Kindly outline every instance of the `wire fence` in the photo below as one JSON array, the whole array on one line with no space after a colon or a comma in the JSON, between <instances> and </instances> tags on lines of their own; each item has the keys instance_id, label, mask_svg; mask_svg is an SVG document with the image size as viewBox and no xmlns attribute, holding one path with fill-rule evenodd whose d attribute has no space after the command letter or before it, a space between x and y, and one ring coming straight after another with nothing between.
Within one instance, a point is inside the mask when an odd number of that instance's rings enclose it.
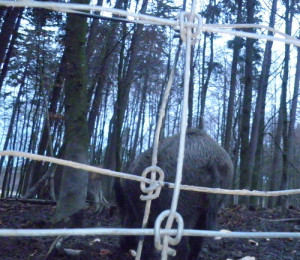
<instances>
[{"instance_id":1,"label":"wire fence","mask_svg":"<svg viewBox=\"0 0 300 260\"><path fill-rule=\"evenodd\" d=\"M186 44L185 55L184 88L181 121L178 159L175 183L163 182L164 174L157 165L157 159L160 130L170 89L174 76L174 70L172 70L164 96L154 139L152 165L145 170L141 177L134 175L109 170L55 158L15 151L1 151L0 156L18 156L40 161L44 161L115 177L123 178L143 183L143 191L149 194L141 198L146 201L143 223L141 229L109 228L77 229L54 229L50 230L34 229L0 229L0 236L65 236L72 235L85 236L90 235L155 236L155 247L162 251L162 259L167 259L168 255L176 255L176 251L169 246L178 244L182 236L222 237L253 238L300 238L300 232L232 232L228 231L184 230L182 217L176 212L180 190L185 190L218 194L253 196L276 196L300 194L300 189L270 192L242 190L229 190L217 188L198 187L181 184L185 138L187 127L188 105L188 95L190 71L191 46L197 43L202 31L231 34L235 36L274 41L290 44L300 47L300 41L288 35L267 26L248 24L221 25L205 24L201 16L196 11L197 0L192 1L190 12L180 12L178 19L170 19L154 17L149 15L134 13L116 9L90 5L32 1L0 1L0 5L18 7L28 7L43 8L62 12L86 15L97 11L119 16L123 21L148 25L157 25L170 26L176 30L179 30L181 39ZM156 220L154 229L146 229L150 212L151 200L158 197L160 189L164 186L174 189L172 201L170 209L161 213ZM238 28L258 28L270 31L278 36L276 36L229 30ZM138 246L136 259L140 259L144 240L140 239ZM168 218L164 230L160 226L164 218ZM171 229L174 221L177 222L178 230ZM155 180L157 170L160 174L160 180ZM151 171L151 179L145 177ZM105 18L111 19L110 15ZM147 188L145 184L150 184Z\"/></svg>"},{"instance_id":2,"label":"wire fence","mask_svg":"<svg viewBox=\"0 0 300 260\"><path fill-rule=\"evenodd\" d=\"M127 173L119 172L106 169L89 165L84 164L62 159L54 158L52 157L16 151L0 151L0 156L8 156L21 157L31 159L37 161L42 161L56 164L92 172L97 174L101 174L113 177L117 177L134 181L143 182L149 184L151 183L151 180L147 178ZM202 187L189 185L185 185L181 184L180 189L182 190L207 193L228 195L247 196L270 197L289 195L295 195L300 194L300 189L285 190L275 191L260 191L254 190L252 191L244 189L242 190L235 190L215 188ZM162 187L174 188L174 183L156 180L156 184Z\"/></svg>"}]
</instances>

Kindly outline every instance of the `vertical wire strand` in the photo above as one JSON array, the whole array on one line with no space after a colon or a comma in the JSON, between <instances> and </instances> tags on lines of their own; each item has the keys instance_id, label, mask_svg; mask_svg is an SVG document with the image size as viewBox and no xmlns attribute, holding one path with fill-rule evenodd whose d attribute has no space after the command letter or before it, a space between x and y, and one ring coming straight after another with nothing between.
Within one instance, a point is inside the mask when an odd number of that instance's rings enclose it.
<instances>
[{"instance_id":1,"label":"vertical wire strand","mask_svg":"<svg viewBox=\"0 0 300 260\"><path fill-rule=\"evenodd\" d=\"M183 106L182 113L181 126L179 146L178 158L176 174L175 183L170 211L167 221L166 225L166 229L171 229L174 219L174 215L177 209L178 200L180 191L180 186L182 179L182 173L184 156L185 140L187 127L188 111L188 100L189 88L190 70L191 48L192 38L191 40L192 33L192 29L186 27L186 49L185 62L184 81L184 85ZM168 237L166 235L163 240L163 244L162 255L161 260L167 260ZM189 20L193 19L196 4L196 0L192 1L191 13L189 19Z\"/></svg>"},{"instance_id":2,"label":"vertical wire strand","mask_svg":"<svg viewBox=\"0 0 300 260\"><path fill-rule=\"evenodd\" d=\"M168 80L166 88L164 93L162 103L159 112L159 116L157 124L156 129L154 140L152 159L152 166L156 166L157 164L158 148L159 142L159 138L162 126L162 122L165 115L165 112L168 99L172 85L174 80L175 74L176 69L182 46L182 43L180 39L173 66ZM146 228L147 226L148 221L150 213L151 205L151 200L147 200L146 202L145 211L143 219L142 228ZM138 243L137 252L135 259L136 260L140 260L141 255L143 246L144 239L145 238L141 237ZM151 174L151 179L154 179L153 172ZM150 195L153 193L152 191Z\"/></svg>"}]
</instances>

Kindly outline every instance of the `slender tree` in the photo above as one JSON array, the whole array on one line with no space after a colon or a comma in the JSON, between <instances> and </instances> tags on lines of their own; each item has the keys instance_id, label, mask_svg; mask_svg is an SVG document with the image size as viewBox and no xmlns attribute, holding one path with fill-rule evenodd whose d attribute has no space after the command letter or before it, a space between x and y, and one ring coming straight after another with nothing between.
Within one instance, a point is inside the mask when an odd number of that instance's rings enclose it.
<instances>
[{"instance_id":1,"label":"slender tree","mask_svg":"<svg viewBox=\"0 0 300 260\"><path fill-rule=\"evenodd\" d=\"M226 123L225 132L224 145L224 149L230 154L232 153L231 149L232 135L233 120L234 114L234 103L236 94L237 74L237 69L238 61L240 50L242 47L242 39L237 37L236 36L233 42L233 53L231 69L230 84L230 90L227 111ZM237 16L236 23L241 23L242 19L242 9L243 1L237 0L235 1L237 8Z\"/></svg>"},{"instance_id":2,"label":"slender tree","mask_svg":"<svg viewBox=\"0 0 300 260\"><path fill-rule=\"evenodd\" d=\"M12 35L11 39L9 43L7 51L4 59L2 69L1 66L1 61L0 64L0 69L1 67L0 74L0 93L4 82L4 80L7 74L9 62L13 52L15 43L18 36L18 31L21 21L23 13L22 9L19 13L14 29ZM8 35L3 35L2 39L3 38ZM2 29L5 31L6 31L4 28ZM4 48L3 45L2 48ZM3 32L6 33L8 32ZM0 40L1 42L1 38Z\"/></svg>"},{"instance_id":3,"label":"slender tree","mask_svg":"<svg viewBox=\"0 0 300 260\"><path fill-rule=\"evenodd\" d=\"M28 74L28 62L22 76L18 94L14 103L12 114L10 120L9 126L3 147L3 150L7 150L10 142L11 142L11 140L14 136L12 135L14 131L13 130L15 124L16 118L20 105L20 100L23 93L23 91L25 84L25 80ZM1 198L5 197L5 192L7 195L8 189L7 191L8 183L8 178L9 178L7 174L3 177L3 183L2 187ZM2 169L5 157L3 155L0 160L0 174L2 171Z\"/></svg>"},{"instance_id":4,"label":"slender tree","mask_svg":"<svg viewBox=\"0 0 300 260\"><path fill-rule=\"evenodd\" d=\"M286 44L285 47L285 52L283 68L283 74L281 87L281 91L280 104L277 125L276 131L274 139L274 150L271 170L270 183L270 190L275 190L279 189L282 185L285 186L286 185L287 175L286 169L287 165L287 156L286 152L287 136L287 107L286 103L287 97L287 88L289 72L290 52L290 45ZM294 9L294 0L286 0L285 3L286 10L285 13L285 33L291 36L293 14L292 10ZM278 198L274 197L268 201L268 206L273 207L277 204ZM283 139L283 154L281 148L281 142Z\"/></svg>"},{"instance_id":5,"label":"slender tree","mask_svg":"<svg viewBox=\"0 0 300 260\"><path fill-rule=\"evenodd\" d=\"M10 7L7 11L5 16L4 21L1 28L0 35L0 43L1 41L0 50L0 63L2 66L2 64L4 60L7 49L8 46L12 35L14 33L15 27L19 13L23 11L21 10L23 9Z\"/></svg>"},{"instance_id":6,"label":"slender tree","mask_svg":"<svg viewBox=\"0 0 300 260\"><path fill-rule=\"evenodd\" d=\"M249 163L248 168L249 166L248 180L252 189L258 189L257 184L258 186L258 175L253 176L253 172L255 164L256 155L259 136L259 132L260 124L262 121L261 119L264 115L261 113L265 111L262 109L265 105L265 102L271 64L272 50L273 41L267 41L265 49L261 72L258 84L257 93L256 105L253 119L251 137L249 151ZM273 0L272 5L270 20L269 26L273 28L275 24L275 18L277 7L277 0ZM269 31L268 35L273 35L273 33ZM250 200L255 202L255 199Z\"/></svg>"},{"instance_id":7,"label":"slender tree","mask_svg":"<svg viewBox=\"0 0 300 260\"><path fill-rule=\"evenodd\" d=\"M253 58L254 40L247 37L246 44L245 71L243 101L241 119L240 137L241 139L240 164L240 188L245 189L250 189L251 185L249 175L249 171L248 167L249 163L249 137L250 127L251 105L252 99L253 63ZM246 0L247 16L247 23L254 24L254 17L256 2L256 0ZM241 200L247 201L247 197L241 197ZM253 28L248 30L253 32Z\"/></svg>"},{"instance_id":8,"label":"slender tree","mask_svg":"<svg viewBox=\"0 0 300 260\"><path fill-rule=\"evenodd\" d=\"M90 88L89 93L90 91L89 97L92 101L91 102L91 108L89 114L88 121L88 125L90 136L93 134L95 126L96 119L99 114L99 109L101 105L102 95L103 90L106 83L106 79L108 78L110 65L112 67L112 52L115 48L118 43L116 38L117 28L119 27L119 23L115 22L112 22L108 32L106 36L106 39L100 55L101 59L99 67L94 80L96 84ZM117 0L114 8L121 9L123 5L124 0ZM88 55L91 56L91 54L89 54L93 48L93 40L91 39L92 35L89 40L89 44ZM94 23L91 24L94 25Z\"/></svg>"},{"instance_id":9,"label":"slender tree","mask_svg":"<svg viewBox=\"0 0 300 260\"><path fill-rule=\"evenodd\" d=\"M124 116L126 109L128 101L130 87L132 82L134 78L134 73L138 58L138 54L139 42L143 27L143 25L137 24L132 37L131 44L129 48L128 61L128 65L122 77L119 76L117 99L114 105L114 113L110 123L111 129L110 134L108 140L108 144L105 155L104 163L104 167L110 169L117 170L121 170L120 146L121 148L121 132L124 120ZM114 201L115 196L113 186L114 181L111 177L103 176L103 180L105 184L104 190L104 194L110 201ZM147 9L148 0L143 0L142 7L140 13L145 13ZM119 75L121 75L120 70L119 71Z\"/></svg>"},{"instance_id":10,"label":"slender tree","mask_svg":"<svg viewBox=\"0 0 300 260\"><path fill-rule=\"evenodd\" d=\"M210 80L214 69L215 68L214 57L214 37L215 37L214 33L209 33L205 32L204 35L204 40L202 56L202 75L201 90L200 103L201 101L200 108L199 123L198 127L201 129L205 128L204 121L205 110L207 94L208 89ZM220 8L215 1L210 0L206 11L204 15L206 18L208 23L216 23L220 13ZM209 41L209 45L210 53L209 60L206 62L206 52L207 44L207 40ZM207 62L207 66L205 69L205 67L205 66Z\"/></svg>"},{"instance_id":11,"label":"slender tree","mask_svg":"<svg viewBox=\"0 0 300 260\"><path fill-rule=\"evenodd\" d=\"M294 162L293 157L293 153L295 145L295 130L296 114L298 99L299 92L300 70L300 49L298 46L297 51L297 61L295 79L294 86L294 90L293 94L292 103L290 110L290 120L288 128L287 144L286 149L287 165L286 174L287 172L287 177L283 183L282 184L282 188L284 189L288 188L288 184L291 183L291 175L293 162ZM290 200L286 199L285 199L282 204L285 210L289 205L288 201Z\"/></svg>"},{"instance_id":12,"label":"slender tree","mask_svg":"<svg viewBox=\"0 0 300 260\"><path fill-rule=\"evenodd\" d=\"M57 112L59 99L61 95L61 91L63 86L64 74L63 66L65 63L65 55L62 56L59 68L51 93L50 102L48 110L47 114L49 115L49 118L46 117L41 132L41 137L38 146L38 154L43 155L47 155L52 156L54 155L50 152L50 148L53 144L49 142L51 133L50 131L55 122L55 117ZM29 171L31 171L31 176L30 181L29 188L34 185L38 182L48 166L49 165L42 162L38 161L34 163ZM31 193L31 196L37 194L35 193ZM37 192L37 190L34 191Z\"/></svg>"}]
</instances>

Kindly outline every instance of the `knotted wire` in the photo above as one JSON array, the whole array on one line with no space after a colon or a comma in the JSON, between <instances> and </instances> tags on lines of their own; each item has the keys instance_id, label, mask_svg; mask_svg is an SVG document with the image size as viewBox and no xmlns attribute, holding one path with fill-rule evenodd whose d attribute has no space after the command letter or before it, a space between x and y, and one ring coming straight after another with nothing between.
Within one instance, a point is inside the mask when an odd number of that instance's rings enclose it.
<instances>
[{"instance_id":1,"label":"knotted wire","mask_svg":"<svg viewBox=\"0 0 300 260\"><path fill-rule=\"evenodd\" d=\"M15 7L30 7L43 8L63 12L89 16L92 14L90 13L80 12L77 10L93 12L93 11L109 13L122 17L126 17L121 21L126 22L131 22L148 25L161 25L170 26L175 29L179 29L179 22L180 21L166 18L161 18L143 14L138 14L119 9L83 4L64 3L50 2L38 1L24 0L20 1L0 0L0 5ZM268 26L252 24L231 24L227 25L219 24L206 24L202 21L202 31L217 33L223 33L241 37L246 37L255 39L259 39L282 42L288 44L292 44L300 48L300 40L297 39ZM228 30L228 28L256 28L265 29L271 31L275 34L278 34L280 37L240 31ZM191 28L197 28L198 25L192 22L186 22L185 26ZM106 16L102 19L109 19L112 17Z\"/></svg>"},{"instance_id":2,"label":"knotted wire","mask_svg":"<svg viewBox=\"0 0 300 260\"><path fill-rule=\"evenodd\" d=\"M182 42L180 39L178 46L174 61L174 62L167 84L162 100L161 106L159 110L159 115L156 128L154 139L153 149L152 156L152 167L155 167L157 165L158 149L159 143L159 139L161 131L163 119L165 115L166 107L171 88L175 77L175 73L178 61L182 46ZM146 228L149 218L151 207L151 202L153 198L146 200L145 210L142 224L142 228ZM140 259L143 245L144 239L143 237L140 237L138 245L137 252L135 259L138 260ZM151 173L151 180L155 178L153 170ZM149 195L148 193L148 198L152 196L152 195L151 191ZM143 201L145 197L140 196ZM142 185L141 188L143 192L144 192L142 188ZM160 188L159 191L160 193Z\"/></svg>"},{"instance_id":3,"label":"knotted wire","mask_svg":"<svg viewBox=\"0 0 300 260\"><path fill-rule=\"evenodd\" d=\"M214 32L227 33L232 34L238 36L242 36L259 39L263 38L263 39L283 41L283 42L295 44L296 46L300 46L300 41L282 34L286 38L284 39L267 36L259 37L261 36L249 33L241 32L226 31L222 29L222 26L212 25L202 25L202 18L195 14L194 9L196 1L193 1L191 13L185 13L181 15L181 23L179 20L180 27L182 27L181 34L182 41L186 41L187 45L186 56L186 63L184 87L184 104L185 102L185 97L188 96L188 87L186 89L186 82L188 86L189 80L186 81L186 76L189 79L189 70L187 73L187 65L189 68L188 55L188 50L190 53L190 46L195 43L197 36L197 32L203 30ZM164 217L167 213L168 217L167 226L172 226L175 217L178 223L178 217L176 211L177 206L173 207L173 202L176 201L176 196L178 202L179 190L179 186L181 181L182 175L182 166L183 164L180 160L184 161L183 160L184 144L186 128L187 119L184 123L184 117L185 113L183 107L182 121L181 125L180 148L179 153L177 169L177 174L175 182L174 195L172 201L172 205L170 211L164 213ZM169 237L165 236L164 239L163 252L164 256L168 250L168 242L172 245L175 243L173 239ZM53 6L50 8L47 8L66 12L79 12L70 8L62 7L57 7ZM0 1L0 6L2 2L2 4L7 5L11 5L10 1ZM198 28L196 25L196 30L194 25L192 25L195 21L195 16L198 21ZM36 1L25 1L27 5L31 5ZM243 25L244 28L248 26L249 27L260 27L262 26L250 25ZM238 26L233 25L231 26L223 26L223 28L236 27ZM134 22L141 23L146 21L139 20L135 20ZM156 24L160 23L154 20L149 23ZM152 160L152 165L156 165L157 161ZM278 31L267 27L268 30L272 30L278 33ZM154 189L148 187L150 192L153 192ZM177 177L179 172L181 176ZM179 159L182 153L182 157L183 158ZM16 4L12 6L19 6ZM45 6L39 6L46 8ZM185 17L187 20L185 23ZM156 184L158 188L160 186ZM151 180L152 182L152 175Z\"/></svg>"},{"instance_id":4,"label":"knotted wire","mask_svg":"<svg viewBox=\"0 0 300 260\"><path fill-rule=\"evenodd\" d=\"M175 252L169 248L169 244L173 245L180 242L180 238L182 237L183 226L181 230L179 223L179 220L181 217L177 211L176 213L177 208L179 195L180 191L180 186L182 179L182 174L184 155L185 143L185 139L187 127L188 111L188 98L189 88L190 70L191 48L192 44L195 44L197 37L201 31L202 27L202 22L198 15L195 14L196 0L192 1L192 5L190 13L184 12L180 14L180 32L181 38L186 44L185 62L184 81L183 107L182 111L181 120L181 125L178 156L175 183L170 211L165 211L160 214L156 221L157 222L161 219L162 216L166 217L166 213L168 216L167 222L165 228L168 229L172 228L175 217L178 223L176 239L169 236L163 236L163 243L161 248L162 252L161 260L166 260L169 254L174 255ZM198 27L194 32L192 28L184 26L184 20L185 18L191 23L195 22L196 18L198 19L197 25ZM160 242L158 242L159 234L156 233L155 238L155 244L159 250L160 248ZM158 232L159 228L155 228L156 232ZM156 227L159 224L159 223L156 223Z\"/></svg>"}]
</instances>

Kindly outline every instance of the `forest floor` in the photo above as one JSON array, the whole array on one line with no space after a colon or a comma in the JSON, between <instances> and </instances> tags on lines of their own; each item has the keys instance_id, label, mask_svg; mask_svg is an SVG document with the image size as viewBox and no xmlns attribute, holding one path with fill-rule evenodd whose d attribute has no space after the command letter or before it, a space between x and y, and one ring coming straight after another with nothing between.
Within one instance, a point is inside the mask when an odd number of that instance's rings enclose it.
<instances>
[{"instance_id":1,"label":"forest floor","mask_svg":"<svg viewBox=\"0 0 300 260\"><path fill-rule=\"evenodd\" d=\"M211 238L206 238L204 244L202 251L202 259L224 260L227 259L241 259L245 257L256 257L251 259L274 260L282 259L287 260L300 259L300 240L294 239L224 239L218 240ZM300 232L300 209L289 209L285 217L277 210L271 210L263 208L253 209L249 209L243 206L237 206L230 209L224 209L220 211L218 221L218 229L225 229L233 231L266 231L289 232ZM54 205L43 205L28 203L17 201L10 201L0 200L0 229L9 228L19 229L22 228L49 228L49 220L54 210ZM132 259L134 258L122 254L118 246L118 238L105 236L71 237L63 243L64 248L75 249L71 252L80 252L80 255L72 257L62 250L53 251L47 259L82 259L86 260L91 259ZM53 237L16 237L12 238L6 237L0 237L0 259L8 260L11 259L44 259L55 238ZM97 226L106 227L117 227L119 222L117 214L110 217L104 217L97 213L91 208L86 209L85 227L93 227Z\"/></svg>"}]
</instances>

